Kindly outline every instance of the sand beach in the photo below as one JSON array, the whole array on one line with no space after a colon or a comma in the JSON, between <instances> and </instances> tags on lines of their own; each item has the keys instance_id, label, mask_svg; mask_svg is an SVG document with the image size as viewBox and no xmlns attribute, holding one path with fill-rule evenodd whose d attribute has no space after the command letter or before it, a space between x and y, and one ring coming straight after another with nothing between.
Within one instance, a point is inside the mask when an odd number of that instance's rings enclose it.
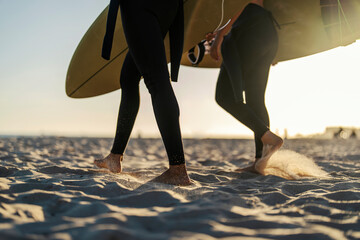
<instances>
[{"instance_id":1,"label":"sand beach","mask_svg":"<svg viewBox=\"0 0 360 240\"><path fill-rule=\"evenodd\" d=\"M270 175L264 176L246 172L242 173L233 172L237 168L246 166L253 160L253 141L236 139L185 139L184 143L189 174L193 182L192 186L180 187L148 182L165 170L167 163L165 151L160 139L131 139L124 160L124 174L114 174L93 166L93 160L108 154L113 139L97 138L38 137L1 137L0 142L0 239L57 239L61 240L76 239L96 240L105 239L280 239L360 239L360 140L334 140L294 139L286 140L284 146L268 167Z\"/></svg>"}]
</instances>

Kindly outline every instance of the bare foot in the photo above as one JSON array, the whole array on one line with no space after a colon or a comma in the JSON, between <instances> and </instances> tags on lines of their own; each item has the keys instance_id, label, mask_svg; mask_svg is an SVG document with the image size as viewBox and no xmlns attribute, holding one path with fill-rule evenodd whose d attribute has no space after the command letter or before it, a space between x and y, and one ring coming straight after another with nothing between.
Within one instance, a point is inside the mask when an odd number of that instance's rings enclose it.
<instances>
[{"instance_id":1,"label":"bare foot","mask_svg":"<svg viewBox=\"0 0 360 240\"><path fill-rule=\"evenodd\" d=\"M267 131L262 137L261 139L263 143L263 147L262 156L255 164L255 168L260 174L264 174L264 170L268 161L273 154L283 145L283 141L282 138L281 138L270 131Z\"/></svg>"},{"instance_id":2,"label":"bare foot","mask_svg":"<svg viewBox=\"0 0 360 240\"><path fill-rule=\"evenodd\" d=\"M106 168L110 170L111 172L116 173L120 173L122 170L122 165L121 163L123 159L123 155L121 154L116 154L110 153L108 156L102 159L95 160L94 163L97 167L102 168Z\"/></svg>"},{"instance_id":3,"label":"bare foot","mask_svg":"<svg viewBox=\"0 0 360 240\"><path fill-rule=\"evenodd\" d=\"M259 174L260 173L256 170L255 166L257 162L260 158L256 158L254 163L251 165L247 167L243 168L239 168L234 171L238 172L250 172Z\"/></svg>"},{"instance_id":4,"label":"bare foot","mask_svg":"<svg viewBox=\"0 0 360 240\"><path fill-rule=\"evenodd\" d=\"M174 185L181 186L187 186L191 184L190 179L187 173L185 164L180 164L182 165L170 165L169 169L167 170L159 176L150 181L152 182L156 182Z\"/></svg>"}]
</instances>

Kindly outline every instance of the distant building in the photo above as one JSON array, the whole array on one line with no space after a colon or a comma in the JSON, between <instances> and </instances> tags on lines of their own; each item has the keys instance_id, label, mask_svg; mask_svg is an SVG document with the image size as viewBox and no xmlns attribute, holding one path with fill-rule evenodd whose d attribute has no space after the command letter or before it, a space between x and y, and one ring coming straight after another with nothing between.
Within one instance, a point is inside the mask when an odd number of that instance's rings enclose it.
<instances>
[{"instance_id":1,"label":"distant building","mask_svg":"<svg viewBox=\"0 0 360 240\"><path fill-rule=\"evenodd\" d=\"M360 129L355 128L351 127L342 127L338 126L340 127L327 127L324 134L327 138L347 139L358 139L360 135Z\"/></svg>"}]
</instances>

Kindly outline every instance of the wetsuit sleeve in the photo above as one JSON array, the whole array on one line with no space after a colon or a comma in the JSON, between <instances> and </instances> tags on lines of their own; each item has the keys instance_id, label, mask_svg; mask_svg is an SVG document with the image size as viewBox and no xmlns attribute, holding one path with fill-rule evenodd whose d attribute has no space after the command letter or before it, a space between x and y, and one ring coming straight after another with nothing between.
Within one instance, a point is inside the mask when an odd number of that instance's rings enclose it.
<instances>
[{"instance_id":1,"label":"wetsuit sleeve","mask_svg":"<svg viewBox=\"0 0 360 240\"><path fill-rule=\"evenodd\" d=\"M117 17L120 4L120 0L111 0L110 2L107 20L106 31L103 42L102 53L102 57L107 60L110 60L111 51L112 47L114 34L116 22Z\"/></svg>"},{"instance_id":2,"label":"wetsuit sleeve","mask_svg":"<svg viewBox=\"0 0 360 240\"><path fill-rule=\"evenodd\" d=\"M184 37L184 17L183 0L179 0L179 8L176 16L169 30L170 44L170 49L171 71L171 77L172 81L176 82L178 78L179 69L180 67L180 63L183 51Z\"/></svg>"}]
</instances>

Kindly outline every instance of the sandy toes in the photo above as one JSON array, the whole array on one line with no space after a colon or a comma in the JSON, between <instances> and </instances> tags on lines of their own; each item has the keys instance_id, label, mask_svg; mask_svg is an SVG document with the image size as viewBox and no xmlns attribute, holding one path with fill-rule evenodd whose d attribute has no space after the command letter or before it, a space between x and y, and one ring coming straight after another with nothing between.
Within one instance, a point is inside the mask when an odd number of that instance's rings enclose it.
<instances>
[{"instance_id":1,"label":"sandy toes","mask_svg":"<svg viewBox=\"0 0 360 240\"><path fill-rule=\"evenodd\" d=\"M119 154L114 154L110 153L108 156L103 159L99 159L94 161L94 163L97 167L101 168L105 168L109 170L114 173L119 173L122 171L122 167L121 163L123 159L123 155Z\"/></svg>"},{"instance_id":2,"label":"sandy toes","mask_svg":"<svg viewBox=\"0 0 360 240\"><path fill-rule=\"evenodd\" d=\"M180 186L187 186L191 185L191 182L186 170L185 164L180 164L182 165L171 165L170 168L163 173L159 176L150 181L152 182L156 182Z\"/></svg>"},{"instance_id":3,"label":"sandy toes","mask_svg":"<svg viewBox=\"0 0 360 240\"><path fill-rule=\"evenodd\" d=\"M255 167L256 163L261 159L259 158L255 158L255 162L249 166L247 167L242 168L238 168L234 171L236 172L240 172L238 173L245 172L249 172L259 174L259 173L256 169Z\"/></svg>"},{"instance_id":4,"label":"sandy toes","mask_svg":"<svg viewBox=\"0 0 360 240\"><path fill-rule=\"evenodd\" d=\"M255 173L259 174L260 173L256 170L255 165L255 163L250 166L243 168L239 168L234 171L236 172L240 172L238 173L244 172L248 172Z\"/></svg>"}]
</instances>

